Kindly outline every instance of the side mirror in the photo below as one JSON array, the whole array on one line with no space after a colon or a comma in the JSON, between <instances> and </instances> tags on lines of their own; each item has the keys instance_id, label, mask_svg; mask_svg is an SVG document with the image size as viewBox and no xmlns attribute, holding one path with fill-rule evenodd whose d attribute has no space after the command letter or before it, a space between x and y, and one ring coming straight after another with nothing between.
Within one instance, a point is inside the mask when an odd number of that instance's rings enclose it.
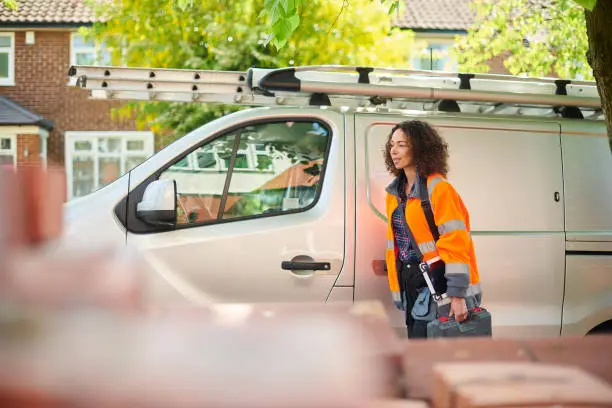
<instances>
[{"instance_id":1,"label":"side mirror","mask_svg":"<svg viewBox=\"0 0 612 408\"><path fill-rule=\"evenodd\" d=\"M176 188L176 184L175 180L162 179L151 182L146 188L142 199L137 205L137 216L145 222L152 225L174 226L176 223L177 211Z\"/></svg>"}]
</instances>

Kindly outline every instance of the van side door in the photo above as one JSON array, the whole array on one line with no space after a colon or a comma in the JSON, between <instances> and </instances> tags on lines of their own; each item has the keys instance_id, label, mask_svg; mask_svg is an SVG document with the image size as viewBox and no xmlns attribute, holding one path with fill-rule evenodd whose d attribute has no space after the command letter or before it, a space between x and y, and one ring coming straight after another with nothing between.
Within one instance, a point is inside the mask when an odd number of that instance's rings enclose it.
<instances>
[{"instance_id":1,"label":"van side door","mask_svg":"<svg viewBox=\"0 0 612 408\"><path fill-rule=\"evenodd\" d=\"M296 108L281 114L258 111L244 113L240 123L229 126L205 137L191 148L178 154L144 182L131 188L128 209L127 242L141 251L157 274L193 303L218 302L255 302L326 301L343 267L345 223L344 172L344 117L338 112L313 110L310 114ZM172 180L176 182L177 210L175 226L165 228L148 225L136 217L135 208L148 184L155 180Z\"/></svg>"},{"instance_id":2,"label":"van side door","mask_svg":"<svg viewBox=\"0 0 612 408\"><path fill-rule=\"evenodd\" d=\"M460 194L470 214L471 226L483 293L483 304L492 311L494 336L528 337L533 336L556 336L560 335L565 273L564 195L561 160L560 126L553 122L492 118L400 116L363 114L356 116L356 129L362 129L357 141L358 166L357 173L357 253L356 299L374 297L385 299L396 325L403 325L403 315L394 309L389 293L387 277L373 274L372 261L383 260L386 242L385 187L391 180L385 168L382 152L392 126L400 121L418 119L427 121L437 129L449 145L449 172L447 178Z\"/></svg>"}]
</instances>

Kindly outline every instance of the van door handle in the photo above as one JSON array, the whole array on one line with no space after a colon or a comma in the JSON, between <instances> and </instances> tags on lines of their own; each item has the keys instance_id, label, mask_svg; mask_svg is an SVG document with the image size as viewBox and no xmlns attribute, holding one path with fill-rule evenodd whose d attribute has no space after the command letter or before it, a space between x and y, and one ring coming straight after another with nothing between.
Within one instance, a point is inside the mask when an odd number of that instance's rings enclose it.
<instances>
[{"instance_id":1,"label":"van door handle","mask_svg":"<svg viewBox=\"0 0 612 408\"><path fill-rule=\"evenodd\" d=\"M281 264L281 268L284 270L293 270L291 271L300 270L330 270L331 266L329 262L303 262L283 261Z\"/></svg>"}]
</instances>

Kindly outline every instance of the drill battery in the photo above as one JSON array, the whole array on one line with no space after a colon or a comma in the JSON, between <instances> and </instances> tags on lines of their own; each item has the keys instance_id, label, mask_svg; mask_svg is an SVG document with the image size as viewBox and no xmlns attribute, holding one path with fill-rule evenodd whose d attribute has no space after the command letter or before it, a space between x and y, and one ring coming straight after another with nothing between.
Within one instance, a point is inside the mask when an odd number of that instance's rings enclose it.
<instances>
[{"instance_id":1,"label":"drill battery","mask_svg":"<svg viewBox=\"0 0 612 408\"><path fill-rule=\"evenodd\" d=\"M492 336L491 315L486 309L480 307L476 307L468 311L468 318L464 321L460 323L456 321L453 317L440 317L428 323L427 328L427 338L454 337L461 337Z\"/></svg>"}]
</instances>

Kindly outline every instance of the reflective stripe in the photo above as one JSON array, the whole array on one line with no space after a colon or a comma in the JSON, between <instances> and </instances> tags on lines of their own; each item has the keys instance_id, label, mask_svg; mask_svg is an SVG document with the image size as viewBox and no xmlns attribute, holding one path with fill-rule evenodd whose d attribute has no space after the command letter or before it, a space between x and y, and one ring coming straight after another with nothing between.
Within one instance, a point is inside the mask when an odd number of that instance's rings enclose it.
<instances>
[{"instance_id":1,"label":"reflective stripe","mask_svg":"<svg viewBox=\"0 0 612 408\"><path fill-rule=\"evenodd\" d=\"M387 240L387 249L392 250L394 250L394 241L392 240Z\"/></svg>"},{"instance_id":2,"label":"reflective stripe","mask_svg":"<svg viewBox=\"0 0 612 408\"><path fill-rule=\"evenodd\" d=\"M448 275L469 275L470 271L469 269L469 265L464 263L447 263L445 266L445 274Z\"/></svg>"},{"instance_id":3,"label":"reflective stripe","mask_svg":"<svg viewBox=\"0 0 612 408\"><path fill-rule=\"evenodd\" d=\"M392 300L395 302L401 302L402 299L401 298L400 292L393 291L391 292L392 298Z\"/></svg>"},{"instance_id":4,"label":"reflective stripe","mask_svg":"<svg viewBox=\"0 0 612 408\"><path fill-rule=\"evenodd\" d=\"M431 241L423 243L422 243L418 245L418 246L420 250L423 254L430 252L436 251L436 248L435 241Z\"/></svg>"},{"instance_id":5,"label":"reflective stripe","mask_svg":"<svg viewBox=\"0 0 612 408\"><path fill-rule=\"evenodd\" d=\"M464 221L462 220L457 219L455 220L448 221L440 225L438 228L440 235L442 235L449 232L457 230L465 230L467 229Z\"/></svg>"},{"instance_id":6,"label":"reflective stripe","mask_svg":"<svg viewBox=\"0 0 612 408\"><path fill-rule=\"evenodd\" d=\"M433 177L429 183L428 188L428 192L429 198L431 201L432 194L435 187L438 183L444 180L443 178L439 177Z\"/></svg>"},{"instance_id":7,"label":"reflective stripe","mask_svg":"<svg viewBox=\"0 0 612 408\"><path fill-rule=\"evenodd\" d=\"M478 284L473 284L469 286L467 291L466 296L474 296L482 293L481 287L480 283L476 283Z\"/></svg>"}]
</instances>

